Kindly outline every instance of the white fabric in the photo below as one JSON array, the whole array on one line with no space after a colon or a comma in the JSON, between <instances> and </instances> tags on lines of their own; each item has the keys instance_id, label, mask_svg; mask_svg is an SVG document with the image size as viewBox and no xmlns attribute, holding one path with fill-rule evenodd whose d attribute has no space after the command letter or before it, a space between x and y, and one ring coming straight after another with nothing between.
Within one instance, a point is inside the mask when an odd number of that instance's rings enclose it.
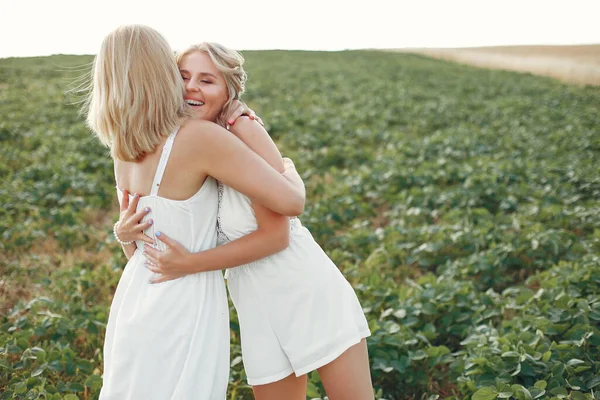
<instances>
[{"instance_id":1,"label":"white fabric","mask_svg":"<svg viewBox=\"0 0 600 400\"><path fill-rule=\"evenodd\" d=\"M170 155L175 138L180 127L177 127L174 132L170 134L165 142L157 167L153 181L150 194L152 196L156 196L158 193L159 187L165 172L167 163Z\"/></svg>"},{"instance_id":2,"label":"white fabric","mask_svg":"<svg viewBox=\"0 0 600 400\"><path fill-rule=\"evenodd\" d=\"M144 265L143 242L136 242L138 248L124 269L111 306L104 347L104 384L100 396L100 400L225 400L229 374L229 312L225 287L221 271L202 273L159 284L149 284L154 275ZM182 244L192 253L212 248L216 245L216 225L218 201L217 184L213 178L208 177L199 191L189 199L182 201L166 199L156 195L176 133L175 130L166 142L156 174L151 195L139 199L138 211L149 205L152 209L151 216L155 223L145 233L153 238L159 230ZM164 249L164 245L157 240L159 248Z\"/></svg>"},{"instance_id":3,"label":"white fabric","mask_svg":"<svg viewBox=\"0 0 600 400\"><path fill-rule=\"evenodd\" d=\"M243 362L249 385L260 385L278 381L293 373L299 376L321 367L332 361L353 345L370 334L367 322L354 290L335 265L322 250L298 218L291 218L290 223L290 244L287 249L251 264L229 270L227 280L231 298L236 308L240 325ZM232 189L219 183L219 245L256 231L257 225L250 199Z\"/></svg>"}]
</instances>

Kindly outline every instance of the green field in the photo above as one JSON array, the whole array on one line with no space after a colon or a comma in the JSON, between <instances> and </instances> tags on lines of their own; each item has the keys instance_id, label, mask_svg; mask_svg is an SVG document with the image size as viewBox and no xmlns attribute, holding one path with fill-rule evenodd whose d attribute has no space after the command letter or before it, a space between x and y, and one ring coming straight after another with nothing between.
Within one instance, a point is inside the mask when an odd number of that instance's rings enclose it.
<instances>
[{"instance_id":1,"label":"green field","mask_svg":"<svg viewBox=\"0 0 600 400\"><path fill-rule=\"evenodd\" d=\"M600 88L571 86L526 74L477 69L414 55L359 51L331 53L270 51L245 53L250 78L246 100L261 117L285 156L292 157L307 186L307 205L302 220L354 286L367 315L373 335L368 340L373 380L378 399L600 399ZM64 94L92 57L55 56L42 58L0 59L0 203L0 399L96 399L101 385L103 337L110 301L126 259L110 233L118 214L111 161L107 152L86 128L76 106L77 97ZM239 330L232 307L232 368L229 399L251 399L240 359ZM325 396L316 374L310 375L309 398Z\"/></svg>"}]
</instances>

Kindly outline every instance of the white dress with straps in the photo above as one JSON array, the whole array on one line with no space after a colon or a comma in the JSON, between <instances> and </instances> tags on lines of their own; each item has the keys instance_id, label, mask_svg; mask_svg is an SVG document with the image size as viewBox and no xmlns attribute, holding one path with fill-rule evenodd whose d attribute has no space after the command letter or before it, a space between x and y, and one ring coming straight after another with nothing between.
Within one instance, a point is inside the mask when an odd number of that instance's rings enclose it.
<instances>
[{"instance_id":1,"label":"white dress with straps","mask_svg":"<svg viewBox=\"0 0 600 400\"><path fill-rule=\"evenodd\" d=\"M155 275L144 266L145 259L142 254L144 243L138 241L136 250L124 269L111 306L104 347L104 383L100 396L102 400L225 400L229 374L229 311L222 271L199 273L164 283L152 284L148 281ZM157 168L150 195L140 197L138 211L149 205L154 223L145 233L155 239L161 250L165 246L155 238L155 233L160 231L182 244L192 253L213 248L216 244L216 226L218 202L217 183L209 176L198 192L188 199L180 201L163 198L157 195L159 187L177 131L177 128L167 139ZM120 198L123 193L117 188Z\"/></svg>"}]
</instances>

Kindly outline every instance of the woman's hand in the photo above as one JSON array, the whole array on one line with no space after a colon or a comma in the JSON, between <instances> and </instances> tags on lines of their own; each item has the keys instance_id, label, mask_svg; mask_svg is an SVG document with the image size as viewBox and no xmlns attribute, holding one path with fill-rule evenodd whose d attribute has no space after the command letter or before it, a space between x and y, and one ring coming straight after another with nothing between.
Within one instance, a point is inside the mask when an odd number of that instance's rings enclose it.
<instances>
[{"instance_id":1,"label":"woman's hand","mask_svg":"<svg viewBox=\"0 0 600 400\"><path fill-rule=\"evenodd\" d=\"M147 229L153 224L152 218L145 222L141 222L143 217L150 212L149 206L140 212L136 212L138 203L140 198L139 194L135 194L130 204L129 199L129 192L124 189L120 210L120 215L116 230L118 237L121 241L126 242L137 240L145 242L145 243L154 244L154 240L142 232Z\"/></svg>"},{"instance_id":2,"label":"woman's hand","mask_svg":"<svg viewBox=\"0 0 600 400\"><path fill-rule=\"evenodd\" d=\"M176 241L166 236L164 233L156 232L156 238L166 245L166 250L161 251L154 247L150 246L146 246L143 255L147 260L145 266L152 272L159 275L153 279L149 283L160 283L180 278L194 272L190 272L188 266L187 258L190 254L188 250L182 245Z\"/></svg>"},{"instance_id":3,"label":"woman's hand","mask_svg":"<svg viewBox=\"0 0 600 400\"><path fill-rule=\"evenodd\" d=\"M242 116L248 116L251 120L255 120L264 126L264 124L260 117L256 116L255 112L251 109L244 103L237 100L233 100L231 104L229 105L227 114L225 115L228 126L225 127L229 130L229 126L234 125L237 119Z\"/></svg>"}]
</instances>

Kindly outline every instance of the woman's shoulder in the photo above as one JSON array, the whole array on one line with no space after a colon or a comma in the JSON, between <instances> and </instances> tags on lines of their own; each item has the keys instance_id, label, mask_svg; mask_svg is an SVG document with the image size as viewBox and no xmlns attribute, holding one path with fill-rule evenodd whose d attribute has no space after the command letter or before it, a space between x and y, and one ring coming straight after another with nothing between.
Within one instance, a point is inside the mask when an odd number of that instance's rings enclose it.
<instances>
[{"instance_id":1,"label":"woman's shoulder","mask_svg":"<svg viewBox=\"0 0 600 400\"><path fill-rule=\"evenodd\" d=\"M226 132L228 132L213 122L200 120L191 120L180 126L177 136L177 140L181 146L190 151L198 152L202 153L203 150L209 150L219 134L221 129Z\"/></svg>"},{"instance_id":2,"label":"woman's shoulder","mask_svg":"<svg viewBox=\"0 0 600 400\"><path fill-rule=\"evenodd\" d=\"M189 120L182 125L179 130L178 136L184 137L186 141L200 141L205 140L215 134L218 134L219 130L224 129L212 122L203 120Z\"/></svg>"}]
</instances>

